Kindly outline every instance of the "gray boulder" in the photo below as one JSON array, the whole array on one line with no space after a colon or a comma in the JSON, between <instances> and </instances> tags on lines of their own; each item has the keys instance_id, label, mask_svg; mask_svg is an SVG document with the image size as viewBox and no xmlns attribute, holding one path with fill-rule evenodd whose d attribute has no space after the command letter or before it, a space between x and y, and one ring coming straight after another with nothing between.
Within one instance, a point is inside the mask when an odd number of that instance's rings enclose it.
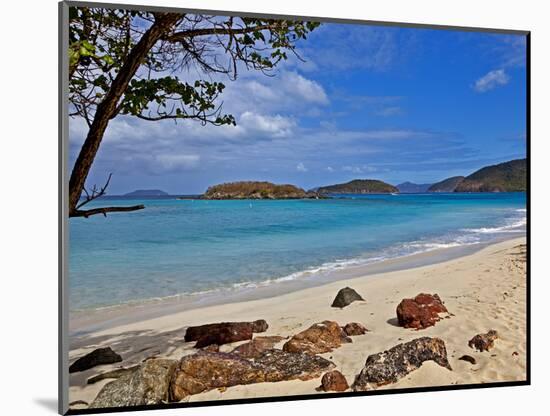
<instances>
[{"instance_id":1,"label":"gray boulder","mask_svg":"<svg viewBox=\"0 0 550 416\"><path fill-rule=\"evenodd\" d=\"M364 299L353 289L349 287L345 287L338 292L331 306L334 307L343 308L355 301L364 301Z\"/></svg>"},{"instance_id":2,"label":"gray boulder","mask_svg":"<svg viewBox=\"0 0 550 416\"><path fill-rule=\"evenodd\" d=\"M399 344L389 350L370 355L367 359L364 367L356 377L352 389L355 391L363 391L373 389L379 386L396 382L400 379L418 368L426 361L433 361L443 367L452 370L447 357L447 353L444 341L438 338L422 337L406 343Z\"/></svg>"},{"instance_id":3,"label":"gray boulder","mask_svg":"<svg viewBox=\"0 0 550 416\"><path fill-rule=\"evenodd\" d=\"M100 365L110 364L120 362L122 361L122 357L118 354L113 351L109 346L105 348L100 348L93 351L76 360L69 368L69 373L72 373L84 371L94 367Z\"/></svg>"},{"instance_id":4,"label":"gray boulder","mask_svg":"<svg viewBox=\"0 0 550 416\"><path fill-rule=\"evenodd\" d=\"M132 371L105 385L91 404L90 408L103 408L159 404L168 401L168 397L170 382L173 373L177 365L177 360L161 359L149 359L140 365L139 369Z\"/></svg>"}]
</instances>

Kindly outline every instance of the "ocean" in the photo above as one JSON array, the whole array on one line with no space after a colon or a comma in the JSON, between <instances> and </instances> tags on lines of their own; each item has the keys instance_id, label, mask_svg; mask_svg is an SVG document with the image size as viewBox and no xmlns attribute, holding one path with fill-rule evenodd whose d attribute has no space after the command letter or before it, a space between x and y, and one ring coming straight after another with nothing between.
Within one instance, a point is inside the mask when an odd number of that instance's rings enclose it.
<instances>
[{"instance_id":1,"label":"ocean","mask_svg":"<svg viewBox=\"0 0 550 416\"><path fill-rule=\"evenodd\" d=\"M448 247L473 246L526 233L526 197L524 193L454 194L346 195L338 195L333 200L230 200L216 201L168 198L154 199L117 199L95 201L87 206L144 204L147 209L129 213L115 213L104 217L99 215L88 218L70 218L69 223L69 304L71 311L77 311L147 302L160 299L177 298L184 302L187 296L198 296L215 293L221 295L275 285L294 280L325 281L336 272L359 266L363 267L386 260Z\"/></svg>"}]
</instances>

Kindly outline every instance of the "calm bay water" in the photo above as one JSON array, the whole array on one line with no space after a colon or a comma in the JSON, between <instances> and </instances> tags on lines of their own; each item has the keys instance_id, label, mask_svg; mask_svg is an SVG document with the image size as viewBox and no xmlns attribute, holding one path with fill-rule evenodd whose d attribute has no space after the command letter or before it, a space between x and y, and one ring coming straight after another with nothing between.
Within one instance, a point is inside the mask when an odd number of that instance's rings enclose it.
<instances>
[{"instance_id":1,"label":"calm bay water","mask_svg":"<svg viewBox=\"0 0 550 416\"><path fill-rule=\"evenodd\" d=\"M291 279L311 279L343 268L440 248L481 243L525 232L525 193L500 193L496 194L461 194L373 195L324 200L254 201L217 201L162 199L121 199L97 202L88 206L145 204L146 210L70 220L69 276L70 306L72 310L86 309L181 295L253 288Z\"/></svg>"}]
</instances>

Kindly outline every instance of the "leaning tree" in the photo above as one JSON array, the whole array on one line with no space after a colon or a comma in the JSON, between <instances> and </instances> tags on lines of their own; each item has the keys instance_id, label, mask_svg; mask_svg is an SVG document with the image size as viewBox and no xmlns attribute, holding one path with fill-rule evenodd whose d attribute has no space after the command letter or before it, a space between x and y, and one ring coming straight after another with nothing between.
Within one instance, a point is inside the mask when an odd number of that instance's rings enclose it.
<instances>
[{"instance_id":1,"label":"leaning tree","mask_svg":"<svg viewBox=\"0 0 550 416\"><path fill-rule=\"evenodd\" d=\"M234 116L223 113L219 99L225 87L220 77L235 81L239 70L257 70L267 75L290 53L297 55L295 42L306 37L320 23L297 20L280 20L230 16L224 17L199 14L134 11L135 10L70 7L69 12L69 116L82 118L87 123L88 131L72 170L69 183L69 217L82 217L119 211L130 211L142 209L142 205L127 207L109 207L82 209L86 204L105 194L111 175L102 186L86 187L86 180L109 123L114 118L120 115L132 116L149 121L188 119L218 126L235 124ZM181 79L175 74L198 74L197 79L190 82Z\"/></svg>"}]
</instances>

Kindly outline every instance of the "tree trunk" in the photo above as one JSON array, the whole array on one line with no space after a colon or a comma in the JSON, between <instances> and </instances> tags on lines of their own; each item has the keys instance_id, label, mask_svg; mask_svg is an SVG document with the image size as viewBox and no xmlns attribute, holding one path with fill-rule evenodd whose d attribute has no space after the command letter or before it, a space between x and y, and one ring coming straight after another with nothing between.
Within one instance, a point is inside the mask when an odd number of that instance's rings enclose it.
<instances>
[{"instance_id":1,"label":"tree trunk","mask_svg":"<svg viewBox=\"0 0 550 416\"><path fill-rule=\"evenodd\" d=\"M94 119L79 154L72 171L69 183L69 216L76 216L76 208L92 164L96 155L110 119L115 115L117 105L144 59L157 41L176 24L181 15L174 13L157 13L155 17L155 21L130 52L126 61L119 71L103 101L98 105Z\"/></svg>"}]
</instances>

